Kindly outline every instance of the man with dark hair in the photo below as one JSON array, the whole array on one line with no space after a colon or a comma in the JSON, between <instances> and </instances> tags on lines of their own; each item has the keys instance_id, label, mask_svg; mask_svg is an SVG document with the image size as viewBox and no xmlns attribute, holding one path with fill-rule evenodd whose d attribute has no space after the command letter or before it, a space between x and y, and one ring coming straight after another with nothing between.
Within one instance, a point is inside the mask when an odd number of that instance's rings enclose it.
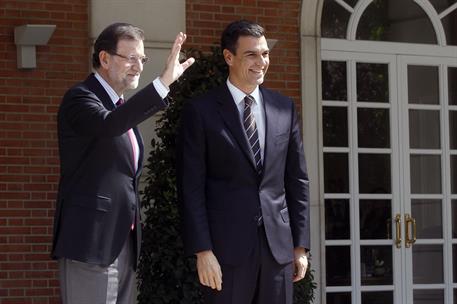
<instances>
[{"instance_id":1,"label":"man with dark hair","mask_svg":"<svg viewBox=\"0 0 457 304\"><path fill-rule=\"evenodd\" d=\"M229 68L229 76L225 84L192 101L186 103L183 110L178 140L178 191L183 217L183 235L186 253L197 255L197 272L204 291L205 303L222 304L292 304L293 282L303 278L307 268L307 252L309 248L309 199L308 180L299 123L293 100L261 86L269 65L269 52L264 30L260 25L243 20L230 23L222 34L221 42L224 58Z\"/></svg>"},{"instance_id":2,"label":"man with dark hair","mask_svg":"<svg viewBox=\"0 0 457 304\"><path fill-rule=\"evenodd\" d=\"M62 302L66 304L99 304L104 303L121 304L134 302L134 281L141 240L140 205L138 194L138 184L142 166L143 144L137 125L168 105L167 95L169 86L195 61L191 58L181 64L178 59L180 50L186 38L186 34L178 33L162 74L124 103L125 90L136 88L144 65L148 59L144 53L144 32L140 29L127 23L115 23L104 29L95 42L93 58L94 73L89 75L86 80L69 89L64 96L58 112L58 132L61 173L55 216L52 255L59 263Z\"/></svg>"}]
</instances>

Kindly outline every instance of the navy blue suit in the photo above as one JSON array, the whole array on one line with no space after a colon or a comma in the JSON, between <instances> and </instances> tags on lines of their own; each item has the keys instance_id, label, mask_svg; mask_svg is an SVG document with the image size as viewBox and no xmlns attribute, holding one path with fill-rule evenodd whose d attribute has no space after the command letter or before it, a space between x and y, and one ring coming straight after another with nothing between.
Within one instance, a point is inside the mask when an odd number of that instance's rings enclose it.
<instances>
[{"instance_id":1,"label":"navy blue suit","mask_svg":"<svg viewBox=\"0 0 457 304\"><path fill-rule=\"evenodd\" d=\"M212 250L220 264L236 266L246 262L258 242L258 229L257 220L261 209L267 242L273 256L278 264L290 263L294 260L293 247L310 248L309 229L309 200L308 179L299 124L293 101L279 93L260 87L265 113L265 145L263 165L263 173L258 175L237 109L226 83L201 97L186 103L183 110L178 145L178 189L183 219L183 235L186 253L191 254L206 250Z\"/></svg>"},{"instance_id":2,"label":"navy blue suit","mask_svg":"<svg viewBox=\"0 0 457 304\"><path fill-rule=\"evenodd\" d=\"M135 222L135 250L138 258L141 243L140 214L140 203L138 195L138 182L142 167L143 151L143 143L136 125L167 106L157 93L152 83L141 90L121 106L116 108L105 90L92 73L85 81L76 85L65 94L58 113L58 131L61 166L61 175L55 217L52 256L56 258L63 258L104 266L110 265L118 256L131 230L131 225ZM138 169L135 173L133 162L132 148L127 132L132 127L134 131L140 150Z\"/></svg>"}]
</instances>

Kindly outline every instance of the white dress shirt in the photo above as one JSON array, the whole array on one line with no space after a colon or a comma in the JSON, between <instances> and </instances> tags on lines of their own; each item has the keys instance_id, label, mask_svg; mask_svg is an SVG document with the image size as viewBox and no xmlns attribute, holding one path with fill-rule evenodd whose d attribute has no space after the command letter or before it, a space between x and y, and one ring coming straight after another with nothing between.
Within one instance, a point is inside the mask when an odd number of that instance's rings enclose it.
<instances>
[{"instance_id":1,"label":"white dress shirt","mask_svg":"<svg viewBox=\"0 0 457 304\"><path fill-rule=\"evenodd\" d=\"M112 101L115 106L116 106L116 104L120 98L124 99L123 96L118 96L116 92L114 90L103 78L99 73L95 72L95 76L96 78L100 83L108 94ZM158 76L153 82L153 84L159 95L163 99L168 95L169 89L163 85ZM139 152L140 150L138 142L136 136L129 137L131 138L132 142L133 140L132 145L135 145L134 149ZM135 153L135 161L137 165L136 168L138 167L139 161L139 153Z\"/></svg>"},{"instance_id":2,"label":"white dress shirt","mask_svg":"<svg viewBox=\"0 0 457 304\"><path fill-rule=\"evenodd\" d=\"M263 105L263 99L260 93L258 85L249 95L253 97L255 101L251 106L251 112L254 116L258 133L259 139L260 148L262 163L264 159L265 135L265 113ZM243 125L243 117L245 104L244 99L247 95L235 86L227 78L227 85L232 96L239 113L239 116L242 127Z\"/></svg>"}]
</instances>

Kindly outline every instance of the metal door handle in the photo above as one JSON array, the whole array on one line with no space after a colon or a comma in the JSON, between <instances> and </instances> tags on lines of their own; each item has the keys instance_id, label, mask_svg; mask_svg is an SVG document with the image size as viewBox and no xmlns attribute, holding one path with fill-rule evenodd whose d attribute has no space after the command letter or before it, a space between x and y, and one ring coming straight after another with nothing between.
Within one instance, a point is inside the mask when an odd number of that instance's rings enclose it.
<instances>
[{"instance_id":1,"label":"metal door handle","mask_svg":"<svg viewBox=\"0 0 457 304\"><path fill-rule=\"evenodd\" d=\"M401 241L402 243L401 234L401 216L400 214L396 214L395 218L396 228L396 237L395 244L397 248L401 248Z\"/></svg>"},{"instance_id":2,"label":"metal door handle","mask_svg":"<svg viewBox=\"0 0 457 304\"><path fill-rule=\"evenodd\" d=\"M405 214L405 235L406 233L405 242L405 247L408 248L409 248L416 242L417 238L417 233L416 220L409 215L410 214ZM412 226L412 236L410 239L410 226Z\"/></svg>"}]
</instances>

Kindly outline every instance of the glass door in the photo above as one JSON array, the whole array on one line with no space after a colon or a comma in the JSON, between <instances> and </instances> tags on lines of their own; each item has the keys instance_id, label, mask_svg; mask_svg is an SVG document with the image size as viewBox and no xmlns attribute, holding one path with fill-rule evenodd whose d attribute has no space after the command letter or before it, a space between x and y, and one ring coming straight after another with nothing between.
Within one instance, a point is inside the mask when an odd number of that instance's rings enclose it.
<instances>
[{"instance_id":1,"label":"glass door","mask_svg":"<svg viewBox=\"0 0 457 304\"><path fill-rule=\"evenodd\" d=\"M455 98L457 86L456 72L457 58L437 58L413 56L398 56L399 76L402 88L399 92L401 108L401 131L403 172L403 215L405 235L405 302L416 304L434 304L457 303L454 294L457 261L453 261L456 240L452 229L457 218L453 216L456 187L451 186L457 182L455 155L456 151L455 141L457 134Z\"/></svg>"},{"instance_id":2,"label":"glass door","mask_svg":"<svg viewBox=\"0 0 457 304\"><path fill-rule=\"evenodd\" d=\"M395 216L401 213L400 194L398 119L396 56L338 52L323 52L322 67L323 98L322 107L324 183L325 213L325 266L326 272L325 295L326 303L348 303L381 304L401 303L402 248L396 240L401 238L400 219L396 221Z\"/></svg>"},{"instance_id":3,"label":"glass door","mask_svg":"<svg viewBox=\"0 0 457 304\"><path fill-rule=\"evenodd\" d=\"M324 250L325 254L325 301L329 304L391 304L448 304L457 303L457 251L457 58L444 57L404 56L331 51L322 51L322 117L325 226Z\"/></svg>"}]
</instances>

